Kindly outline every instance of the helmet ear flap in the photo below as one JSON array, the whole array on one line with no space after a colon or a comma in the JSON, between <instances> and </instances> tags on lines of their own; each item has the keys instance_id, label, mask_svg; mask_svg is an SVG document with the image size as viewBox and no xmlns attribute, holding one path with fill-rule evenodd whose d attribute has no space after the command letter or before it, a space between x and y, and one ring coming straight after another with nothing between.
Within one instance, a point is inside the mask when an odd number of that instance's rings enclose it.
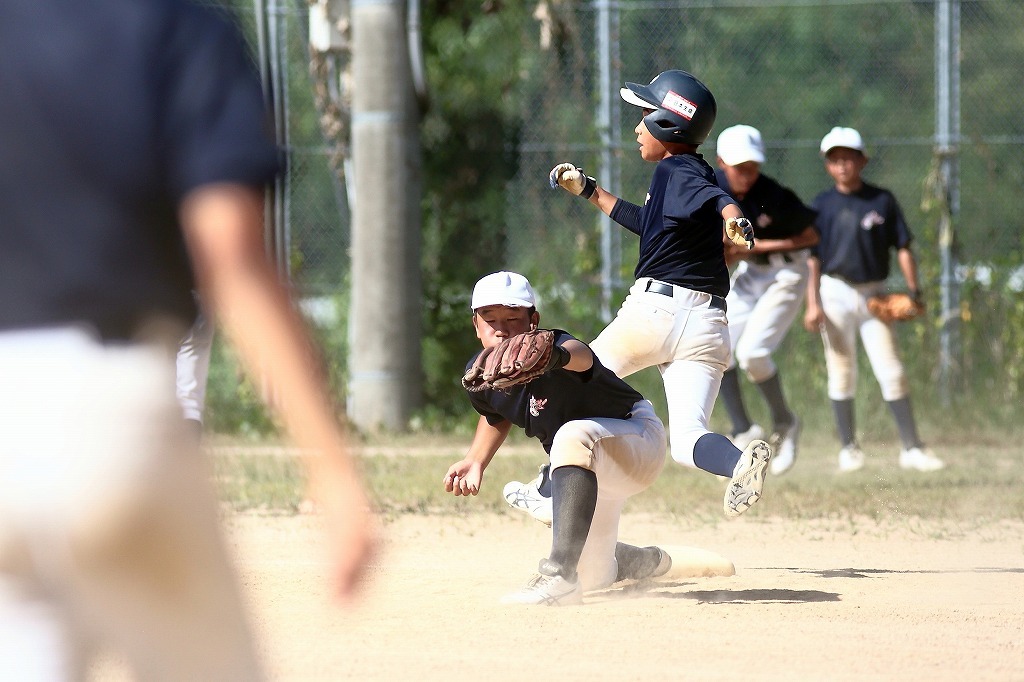
<instances>
[{"instance_id":1,"label":"helmet ear flap","mask_svg":"<svg viewBox=\"0 0 1024 682\"><path fill-rule=\"evenodd\" d=\"M714 96L704 84L691 74L677 69L660 73L647 87L627 82L627 87L619 91L623 99L631 104L658 102L654 111L643 118L644 122L651 135L662 142L682 143L698 146L706 140L715 121L717 108Z\"/></svg>"},{"instance_id":2,"label":"helmet ear flap","mask_svg":"<svg viewBox=\"0 0 1024 682\"><path fill-rule=\"evenodd\" d=\"M675 122L667 118L664 110L658 109L644 117L643 120L650 134L657 139L663 142L682 142L673 134L678 127Z\"/></svg>"}]
</instances>

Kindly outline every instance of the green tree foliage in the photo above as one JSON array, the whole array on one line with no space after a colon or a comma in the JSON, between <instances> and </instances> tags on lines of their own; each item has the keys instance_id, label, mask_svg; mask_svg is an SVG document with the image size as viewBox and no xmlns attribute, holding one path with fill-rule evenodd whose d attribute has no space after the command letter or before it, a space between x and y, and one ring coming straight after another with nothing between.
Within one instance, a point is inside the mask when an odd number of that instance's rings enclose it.
<instances>
[{"instance_id":1,"label":"green tree foliage","mask_svg":"<svg viewBox=\"0 0 1024 682\"><path fill-rule=\"evenodd\" d=\"M582 2L549 2L547 19L530 15L536 4L479 4L450 2L434 8L427 19L434 108L425 122L428 187L427 270L431 284L427 353L451 363L427 363L449 373L477 347L462 313L474 277L505 266L525 273L538 285L546 320L589 339L599 331L600 232L593 207L546 188L546 170L559 161L571 161L595 172L597 167L595 5ZM742 122L762 128L770 150L764 171L794 188L807 202L830 185L816 150L822 135L835 125L857 126L867 137L871 159L865 178L895 191L917 237L915 244L933 323L902 327L913 384L925 387L934 381L939 342L937 205L923 204L934 169L935 91L934 4L929 2L778 3L680 2L620 4L619 68L624 80L646 81L666 68L683 68L696 74L712 88L719 102L718 123L702 153L713 162L715 136L723 127ZM1021 184L1019 107L1010 86L1024 62L1024 2L966 0L962 5L962 52L963 130L968 143L961 149L961 212L956 216L961 262L991 261L1005 275L964 290L964 369L977 379L1019 394L1020 374L998 367L1017 358L1020 338L1005 269L1022 260L1013 196ZM814 387L806 409L816 410L825 386L819 339L796 328L787 340L780 360L798 386ZM622 104L619 136L623 197L640 204L652 169L637 157L632 142L637 119L635 109ZM472 140L471 130L493 130L492 153L481 155L461 140L457 148L438 149L458 138L453 126L467 126L461 136ZM636 239L623 231L620 301L635 266ZM442 398L455 382L439 373L431 384L432 404L458 408L462 397ZM995 338L974 326L981 319L1007 329ZM486 123L473 115L488 106L496 118ZM657 392L657 380L638 376L645 390ZM869 371L862 391L875 394ZM486 228L472 218L490 218ZM453 95L439 104L438 92Z\"/></svg>"},{"instance_id":2,"label":"green tree foliage","mask_svg":"<svg viewBox=\"0 0 1024 682\"><path fill-rule=\"evenodd\" d=\"M454 0L425 4L423 20L429 100L422 127L424 181L423 218L425 401L441 414L464 409L458 378L467 360L480 347L470 325L469 295L476 278L505 266L502 258L507 238L505 203L505 186L515 174L520 129L515 91L521 75L523 13L529 11L524 2L486 3Z\"/></svg>"}]
</instances>

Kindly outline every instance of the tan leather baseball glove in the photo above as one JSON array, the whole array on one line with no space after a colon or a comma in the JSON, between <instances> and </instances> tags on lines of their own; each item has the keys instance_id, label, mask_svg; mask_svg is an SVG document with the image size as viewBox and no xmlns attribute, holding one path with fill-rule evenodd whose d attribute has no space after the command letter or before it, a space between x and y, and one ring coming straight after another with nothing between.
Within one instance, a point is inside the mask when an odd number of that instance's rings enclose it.
<instances>
[{"instance_id":1,"label":"tan leather baseball glove","mask_svg":"<svg viewBox=\"0 0 1024 682\"><path fill-rule=\"evenodd\" d=\"M896 322L909 320L919 316L925 311L924 304L905 293L892 293L888 294L873 296L868 299L867 306L872 315L885 322Z\"/></svg>"},{"instance_id":2,"label":"tan leather baseball glove","mask_svg":"<svg viewBox=\"0 0 1024 682\"><path fill-rule=\"evenodd\" d=\"M567 360L567 352L555 348L555 334L552 330L538 329L506 339L496 346L483 350L462 378L462 384L468 391L473 392L489 389L503 389L528 382L557 367L564 366Z\"/></svg>"}]
</instances>

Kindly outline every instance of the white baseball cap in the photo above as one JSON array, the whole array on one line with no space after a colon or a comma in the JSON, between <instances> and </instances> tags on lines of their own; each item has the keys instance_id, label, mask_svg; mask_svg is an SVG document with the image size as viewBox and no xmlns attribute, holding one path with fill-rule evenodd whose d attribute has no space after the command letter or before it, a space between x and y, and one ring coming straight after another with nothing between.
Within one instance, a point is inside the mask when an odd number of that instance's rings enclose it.
<instances>
[{"instance_id":1,"label":"white baseball cap","mask_svg":"<svg viewBox=\"0 0 1024 682\"><path fill-rule=\"evenodd\" d=\"M722 131L717 140L716 154L727 166L735 166L750 161L762 164L765 160L765 150L760 131L753 127L746 125L735 125Z\"/></svg>"},{"instance_id":2,"label":"white baseball cap","mask_svg":"<svg viewBox=\"0 0 1024 682\"><path fill-rule=\"evenodd\" d=\"M472 296L471 307L473 311L486 306L498 305L531 308L536 306L536 295L529 281L523 276L514 272L500 271L481 278L475 285Z\"/></svg>"},{"instance_id":3,"label":"white baseball cap","mask_svg":"<svg viewBox=\"0 0 1024 682\"><path fill-rule=\"evenodd\" d=\"M856 130L852 128L836 126L829 133L825 135L821 142L820 147L821 154L825 155L834 148L841 147L855 150L864 153L865 149L861 134Z\"/></svg>"}]
</instances>

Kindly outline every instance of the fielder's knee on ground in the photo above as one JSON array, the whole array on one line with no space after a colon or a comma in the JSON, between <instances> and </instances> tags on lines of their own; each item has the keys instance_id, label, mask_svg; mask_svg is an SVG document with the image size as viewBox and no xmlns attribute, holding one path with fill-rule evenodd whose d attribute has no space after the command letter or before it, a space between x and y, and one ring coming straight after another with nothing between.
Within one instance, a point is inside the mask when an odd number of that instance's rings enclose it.
<instances>
[{"instance_id":1,"label":"fielder's knee on ground","mask_svg":"<svg viewBox=\"0 0 1024 682\"><path fill-rule=\"evenodd\" d=\"M594 454L593 449L596 441L594 435L587 429L582 421L571 421L563 425L556 434L553 440L550 454L551 472L562 466L577 466L589 470L594 470Z\"/></svg>"}]
</instances>

